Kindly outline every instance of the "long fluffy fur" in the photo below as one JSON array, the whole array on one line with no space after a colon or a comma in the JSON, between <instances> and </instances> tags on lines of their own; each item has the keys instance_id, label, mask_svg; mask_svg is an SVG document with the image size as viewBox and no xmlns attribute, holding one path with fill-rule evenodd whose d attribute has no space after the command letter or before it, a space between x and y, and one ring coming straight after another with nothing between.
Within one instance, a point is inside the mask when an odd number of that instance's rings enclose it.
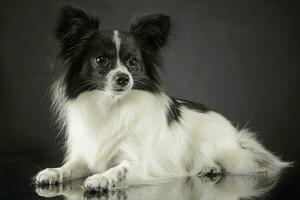
<instances>
[{"instance_id":1,"label":"long fluffy fur","mask_svg":"<svg viewBox=\"0 0 300 200\"><path fill-rule=\"evenodd\" d=\"M180 176L185 176L214 173L251 174L266 173L270 175L276 174L283 168L289 166L289 163L283 162L267 150L255 139L254 134L246 129L238 130L223 116L201 104L176 98L169 96L160 80L157 68L160 64L159 59L159 49L165 45L170 25L169 17L162 15L154 15L143 17L132 23L131 30L132 37L117 31L111 32L114 42L117 38L122 45L122 38L135 38L130 44L137 44L136 48L140 50L144 68L138 72L129 72L117 57L116 68L109 71L107 77L113 77L116 70L128 74L133 83L132 89L121 95L114 95L105 88L96 89L86 88L85 82L74 89L74 80L81 81L83 77L75 79L74 74L82 74L78 70L82 52L86 51L86 47L98 31L97 20L88 16L82 11L68 6L63 8L56 35L62 44L60 59L52 89L53 109L57 115L60 126L65 130L67 152L64 166L57 168L44 170L37 175L37 182L61 182L68 179L74 179L86 176L91 172L97 175L88 178L85 184L86 189L92 189L104 187L111 187L120 182L125 182L126 184L149 183ZM71 33L67 28L74 25Z\"/></svg>"}]
</instances>

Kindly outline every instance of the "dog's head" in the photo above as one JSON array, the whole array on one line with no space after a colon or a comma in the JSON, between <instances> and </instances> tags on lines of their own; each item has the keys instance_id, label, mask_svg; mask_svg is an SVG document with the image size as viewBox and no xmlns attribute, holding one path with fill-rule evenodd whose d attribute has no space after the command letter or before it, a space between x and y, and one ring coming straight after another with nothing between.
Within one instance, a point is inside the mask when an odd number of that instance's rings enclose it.
<instances>
[{"instance_id":1,"label":"dog's head","mask_svg":"<svg viewBox=\"0 0 300 200\"><path fill-rule=\"evenodd\" d=\"M80 94L86 91L95 90L100 90L112 95L121 95L132 89L145 90L153 92L159 91L161 86L159 75L157 69L159 65L159 51L166 43L170 27L170 20L168 16L161 14L148 15L137 19L132 22L128 33L116 30L103 30L99 29L99 23L98 19L88 15L83 11L70 6L63 6L61 9L55 33L60 45L60 52L59 57L62 61L56 69L59 75L63 76L66 95L70 98L75 98Z\"/></svg>"}]
</instances>

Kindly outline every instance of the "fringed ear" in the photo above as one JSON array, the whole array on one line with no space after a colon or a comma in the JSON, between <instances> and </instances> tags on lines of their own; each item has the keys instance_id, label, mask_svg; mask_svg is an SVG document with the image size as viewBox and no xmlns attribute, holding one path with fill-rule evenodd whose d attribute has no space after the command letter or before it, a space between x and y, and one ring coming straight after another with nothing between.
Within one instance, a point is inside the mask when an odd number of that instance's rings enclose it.
<instances>
[{"instance_id":1,"label":"fringed ear","mask_svg":"<svg viewBox=\"0 0 300 200\"><path fill-rule=\"evenodd\" d=\"M55 35L57 39L58 39L62 46L62 50L66 53L71 53L75 49L81 45L82 43L93 35L98 32L99 22L96 18L89 16L83 11L77 8L67 5L61 7L57 24L55 31Z\"/></svg>"},{"instance_id":2,"label":"fringed ear","mask_svg":"<svg viewBox=\"0 0 300 200\"><path fill-rule=\"evenodd\" d=\"M162 14L155 14L151 15L147 15L139 18L133 21L131 24L130 32L138 39L138 41L142 43L143 47L149 48L156 51L166 44L167 38L169 34L170 26L170 17Z\"/></svg>"}]
</instances>

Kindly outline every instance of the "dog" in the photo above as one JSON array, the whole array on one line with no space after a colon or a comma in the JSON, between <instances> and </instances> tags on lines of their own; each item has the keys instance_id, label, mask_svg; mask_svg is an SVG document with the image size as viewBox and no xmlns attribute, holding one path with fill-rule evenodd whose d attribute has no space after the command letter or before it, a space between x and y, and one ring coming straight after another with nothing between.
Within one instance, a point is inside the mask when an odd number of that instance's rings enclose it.
<instances>
[{"instance_id":1,"label":"dog","mask_svg":"<svg viewBox=\"0 0 300 200\"><path fill-rule=\"evenodd\" d=\"M55 66L53 70L54 80L51 89L53 108L60 126L65 132L66 155L63 165L57 168L48 168L38 173L35 178L37 184L54 184L87 177L84 183L84 189L88 191L96 191L109 190L120 185L149 184L178 177L198 175L217 174L253 174L266 173L270 175L276 174L285 167L289 166L289 162L284 162L263 147L249 130L236 128L222 115L202 104L170 96L161 78L159 71L162 66L160 51L167 43L171 25L170 17L163 14L155 14L143 16L132 21L129 33L117 30L100 30L98 19L75 7L64 5L60 11L55 32L55 36L59 44L59 48Z\"/></svg>"}]
</instances>

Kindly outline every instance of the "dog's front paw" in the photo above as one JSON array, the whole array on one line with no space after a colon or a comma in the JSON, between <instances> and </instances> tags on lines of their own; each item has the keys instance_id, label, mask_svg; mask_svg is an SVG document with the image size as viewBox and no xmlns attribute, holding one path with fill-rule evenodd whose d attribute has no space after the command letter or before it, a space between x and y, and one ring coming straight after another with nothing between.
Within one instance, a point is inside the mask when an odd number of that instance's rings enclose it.
<instances>
[{"instance_id":1,"label":"dog's front paw","mask_svg":"<svg viewBox=\"0 0 300 200\"><path fill-rule=\"evenodd\" d=\"M219 166L215 166L213 167L208 171L206 175L218 175L222 174L222 168Z\"/></svg>"},{"instance_id":2,"label":"dog's front paw","mask_svg":"<svg viewBox=\"0 0 300 200\"><path fill-rule=\"evenodd\" d=\"M111 177L106 175L100 174L96 174L94 175L89 177L85 180L84 185L84 189L87 191L105 191L110 190L115 187L115 185L116 181Z\"/></svg>"},{"instance_id":3,"label":"dog's front paw","mask_svg":"<svg viewBox=\"0 0 300 200\"><path fill-rule=\"evenodd\" d=\"M209 176L222 174L222 168L220 166L216 165L214 166L209 166L204 168L199 175L204 176Z\"/></svg>"},{"instance_id":4,"label":"dog's front paw","mask_svg":"<svg viewBox=\"0 0 300 200\"><path fill-rule=\"evenodd\" d=\"M39 185L42 184L42 185L51 184L49 185L53 184L62 183L63 179L63 175L59 168L46 168L38 173L35 178L35 183Z\"/></svg>"}]
</instances>

